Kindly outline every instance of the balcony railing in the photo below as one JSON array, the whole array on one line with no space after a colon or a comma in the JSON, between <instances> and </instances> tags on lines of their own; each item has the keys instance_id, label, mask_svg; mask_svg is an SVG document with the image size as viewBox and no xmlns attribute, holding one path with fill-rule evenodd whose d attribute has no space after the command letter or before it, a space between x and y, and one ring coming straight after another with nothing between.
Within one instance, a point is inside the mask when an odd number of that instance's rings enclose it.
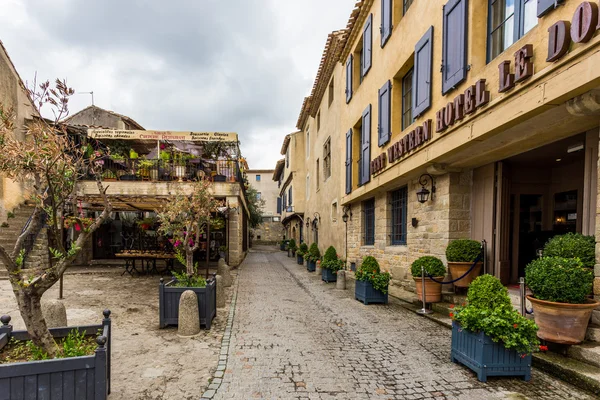
<instances>
[{"instance_id":1,"label":"balcony railing","mask_svg":"<svg viewBox=\"0 0 600 400\"><path fill-rule=\"evenodd\" d=\"M242 174L237 160L209 160L193 159L184 161L132 159L117 160L106 158L98 161L101 167L103 181L119 180L124 181L149 181L153 182L170 181L192 181L200 179L209 179L215 182L239 182L243 190L245 188ZM87 176L87 180L92 180L94 176Z\"/></svg>"}]
</instances>

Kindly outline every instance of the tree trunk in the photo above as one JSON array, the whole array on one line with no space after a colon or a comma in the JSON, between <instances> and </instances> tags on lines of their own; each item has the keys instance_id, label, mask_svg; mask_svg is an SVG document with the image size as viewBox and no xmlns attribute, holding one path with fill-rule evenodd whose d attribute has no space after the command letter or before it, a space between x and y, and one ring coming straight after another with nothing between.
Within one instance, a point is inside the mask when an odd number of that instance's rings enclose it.
<instances>
[{"instance_id":1,"label":"tree trunk","mask_svg":"<svg viewBox=\"0 0 600 400\"><path fill-rule=\"evenodd\" d=\"M57 345L49 331L44 317L42 313L41 302L41 295L31 293L23 291L18 291L17 298L20 312L32 341L36 346L41 347L50 358L54 358L58 352Z\"/></svg>"},{"instance_id":2,"label":"tree trunk","mask_svg":"<svg viewBox=\"0 0 600 400\"><path fill-rule=\"evenodd\" d=\"M194 265L193 261L194 251L188 248L186 250L186 270L188 275L193 275L194 273Z\"/></svg>"}]
</instances>

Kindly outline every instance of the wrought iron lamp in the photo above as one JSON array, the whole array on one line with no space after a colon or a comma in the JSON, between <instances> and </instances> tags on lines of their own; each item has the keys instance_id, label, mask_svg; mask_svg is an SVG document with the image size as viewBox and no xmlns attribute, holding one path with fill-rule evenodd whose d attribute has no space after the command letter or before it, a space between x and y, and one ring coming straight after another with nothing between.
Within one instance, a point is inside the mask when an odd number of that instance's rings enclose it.
<instances>
[{"instance_id":1,"label":"wrought iron lamp","mask_svg":"<svg viewBox=\"0 0 600 400\"><path fill-rule=\"evenodd\" d=\"M347 224L347 222L352 216L351 206L344 206L343 210L343 214L342 219L345 224Z\"/></svg>"},{"instance_id":2,"label":"wrought iron lamp","mask_svg":"<svg viewBox=\"0 0 600 400\"><path fill-rule=\"evenodd\" d=\"M433 201L436 190L434 179L430 174L423 174L419 179L419 183L422 187L417 193L417 198L418 202L422 204L428 202L430 194ZM429 183L431 180L431 191L426 188Z\"/></svg>"}]
</instances>

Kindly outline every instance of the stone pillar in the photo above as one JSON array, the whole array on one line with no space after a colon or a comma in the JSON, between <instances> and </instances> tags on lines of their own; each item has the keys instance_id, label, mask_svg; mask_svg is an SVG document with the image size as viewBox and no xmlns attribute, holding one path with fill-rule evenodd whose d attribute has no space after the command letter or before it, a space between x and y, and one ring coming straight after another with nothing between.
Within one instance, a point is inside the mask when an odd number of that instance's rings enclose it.
<instances>
[{"instance_id":1,"label":"stone pillar","mask_svg":"<svg viewBox=\"0 0 600 400\"><path fill-rule=\"evenodd\" d=\"M219 275L216 275L216 304L217 308L221 308L225 307L226 303L225 289L223 283L223 277Z\"/></svg>"},{"instance_id":2,"label":"stone pillar","mask_svg":"<svg viewBox=\"0 0 600 400\"><path fill-rule=\"evenodd\" d=\"M46 321L47 327L49 328L68 327L66 309L64 303L58 300L43 300L41 306L42 304L42 313Z\"/></svg>"},{"instance_id":3,"label":"stone pillar","mask_svg":"<svg viewBox=\"0 0 600 400\"><path fill-rule=\"evenodd\" d=\"M336 289L341 290L345 290L346 288L346 271L342 270L341 270L337 272Z\"/></svg>"},{"instance_id":4,"label":"stone pillar","mask_svg":"<svg viewBox=\"0 0 600 400\"><path fill-rule=\"evenodd\" d=\"M229 266L228 265L224 263L222 264L220 263L217 270L217 275L220 275L222 278L222 283L224 287L230 287L232 284L232 279Z\"/></svg>"},{"instance_id":5,"label":"stone pillar","mask_svg":"<svg viewBox=\"0 0 600 400\"><path fill-rule=\"evenodd\" d=\"M185 290L180 297L179 307L178 328L178 335L184 337L191 337L200 333L200 320L198 304L198 299L196 293L191 290Z\"/></svg>"}]
</instances>

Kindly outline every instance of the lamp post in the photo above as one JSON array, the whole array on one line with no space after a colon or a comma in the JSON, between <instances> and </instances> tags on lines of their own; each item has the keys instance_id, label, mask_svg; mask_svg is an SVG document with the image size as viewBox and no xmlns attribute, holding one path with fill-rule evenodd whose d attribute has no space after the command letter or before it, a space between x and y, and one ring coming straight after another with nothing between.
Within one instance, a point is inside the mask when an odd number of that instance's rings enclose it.
<instances>
[{"instance_id":1,"label":"lamp post","mask_svg":"<svg viewBox=\"0 0 600 400\"><path fill-rule=\"evenodd\" d=\"M347 232L348 226L347 228L347 223L349 219L352 215L351 208L351 206L345 206L343 210L343 214L342 219L345 225L345 261L347 264Z\"/></svg>"}]
</instances>

